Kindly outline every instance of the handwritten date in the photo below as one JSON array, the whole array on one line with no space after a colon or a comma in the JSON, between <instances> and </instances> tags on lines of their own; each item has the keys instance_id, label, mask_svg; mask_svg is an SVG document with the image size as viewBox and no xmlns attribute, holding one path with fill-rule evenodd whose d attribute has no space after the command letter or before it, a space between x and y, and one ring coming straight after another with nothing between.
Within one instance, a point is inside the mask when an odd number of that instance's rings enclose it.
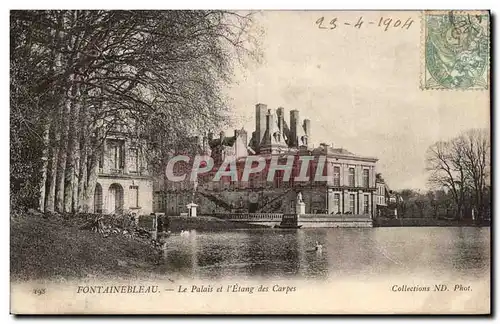
<instances>
[{"instance_id":1,"label":"handwritten date","mask_svg":"<svg viewBox=\"0 0 500 324\"><path fill-rule=\"evenodd\" d=\"M389 17L381 17L376 21L365 21L362 15L355 22L341 21L336 17L331 19L327 19L323 17L318 18L315 23L319 29L326 29L333 30L338 28L343 25L348 26L359 29L364 28L364 26L373 25L387 32L390 29L399 29L408 30L412 25L414 21L412 18L407 18L404 22L403 20Z\"/></svg>"}]
</instances>

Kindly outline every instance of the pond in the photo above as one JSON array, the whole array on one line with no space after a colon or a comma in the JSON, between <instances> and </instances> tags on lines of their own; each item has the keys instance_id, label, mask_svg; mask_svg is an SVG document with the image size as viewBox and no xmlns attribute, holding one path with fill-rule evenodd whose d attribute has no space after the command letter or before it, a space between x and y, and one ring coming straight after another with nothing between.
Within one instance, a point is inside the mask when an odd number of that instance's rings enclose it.
<instances>
[{"instance_id":1,"label":"pond","mask_svg":"<svg viewBox=\"0 0 500 324\"><path fill-rule=\"evenodd\" d=\"M490 227L392 227L390 228L325 228L290 230L268 229L237 230L221 232L201 232L191 231L189 235L172 235L169 239L164 261L160 266L168 274L202 279L251 278L294 278L323 279L348 277L365 278L397 275L427 277L466 277L476 278L489 276L490 266ZM314 251L315 241L319 241L323 248L321 253Z\"/></svg>"}]
</instances>

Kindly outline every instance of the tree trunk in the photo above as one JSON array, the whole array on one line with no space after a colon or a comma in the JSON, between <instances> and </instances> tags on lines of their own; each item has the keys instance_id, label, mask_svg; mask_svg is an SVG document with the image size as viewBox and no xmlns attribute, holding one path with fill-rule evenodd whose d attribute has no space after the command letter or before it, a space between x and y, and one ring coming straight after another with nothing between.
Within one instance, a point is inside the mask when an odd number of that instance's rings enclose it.
<instances>
[{"instance_id":1,"label":"tree trunk","mask_svg":"<svg viewBox=\"0 0 500 324\"><path fill-rule=\"evenodd\" d=\"M86 205L85 200L85 194L87 179L87 167L88 169L87 160L87 155L89 142L88 139L88 109L84 104L81 109L80 123L82 127L80 131L79 152L79 173L77 187L77 200L76 211L81 212L85 209ZM84 211L87 212L88 210Z\"/></svg>"},{"instance_id":2,"label":"tree trunk","mask_svg":"<svg viewBox=\"0 0 500 324\"><path fill-rule=\"evenodd\" d=\"M79 175L79 168L80 162L79 153L79 149L76 149L77 153L75 159L73 176L72 197L72 212L78 212L79 197L78 196Z\"/></svg>"},{"instance_id":3,"label":"tree trunk","mask_svg":"<svg viewBox=\"0 0 500 324\"><path fill-rule=\"evenodd\" d=\"M80 123L81 123L81 115L82 105L78 105L78 116L77 114L78 121L75 126L74 152L74 171L72 174L73 181L72 192L72 212L78 212L79 198L78 193L80 172L80 147L79 142L80 135L82 131Z\"/></svg>"},{"instance_id":4,"label":"tree trunk","mask_svg":"<svg viewBox=\"0 0 500 324\"><path fill-rule=\"evenodd\" d=\"M90 163L88 171L88 180L86 186L84 197L85 205L84 210L89 211L93 211L94 195L98 177L98 158L99 150L95 150L88 161Z\"/></svg>"},{"instance_id":5,"label":"tree trunk","mask_svg":"<svg viewBox=\"0 0 500 324\"><path fill-rule=\"evenodd\" d=\"M41 173L39 185L39 197L38 210L44 212L45 210L46 187L47 175L47 171L49 155L49 141L50 127L51 123L45 116L45 120L43 124L43 134L42 136L43 140L42 144L43 146L42 157L41 155L42 164L40 168L40 173Z\"/></svg>"},{"instance_id":6,"label":"tree trunk","mask_svg":"<svg viewBox=\"0 0 500 324\"><path fill-rule=\"evenodd\" d=\"M65 177L66 163L67 153L68 133L71 103L71 101L68 97L66 100L62 118L61 137L59 148L57 172L55 202L57 212L64 212L64 199Z\"/></svg>"},{"instance_id":7,"label":"tree trunk","mask_svg":"<svg viewBox=\"0 0 500 324\"><path fill-rule=\"evenodd\" d=\"M55 126L53 122L53 135L50 153L50 157L51 157L49 170L50 172L50 177L48 182L47 195L45 209L48 212L54 212L55 198L56 175L57 171L57 165L59 146L60 135L56 125Z\"/></svg>"},{"instance_id":8,"label":"tree trunk","mask_svg":"<svg viewBox=\"0 0 500 324\"><path fill-rule=\"evenodd\" d=\"M81 150L81 154L79 164L79 169L78 186L77 190L78 194L78 199L77 212L83 212L81 211L88 212L84 210L86 206L85 197L85 192L87 185L87 167L88 169L87 160L87 152L86 154L87 148L82 146Z\"/></svg>"},{"instance_id":9,"label":"tree trunk","mask_svg":"<svg viewBox=\"0 0 500 324\"><path fill-rule=\"evenodd\" d=\"M56 116L56 122L52 122L52 133L53 131L52 139L50 157L51 155L50 170L50 174L51 176L48 183L48 191L45 210L48 212L54 212L55 208L56 192L56 185L58 166L58 162L59 154L61 147L61 132L62 130L61 125L63 124L65 117L64 108L65 108L64 104L60 104L58 110L58 116Z\"/></svg>"},{"instance_id":10,"label":"tree trunk","mask_svg":"<svg viewBox=\"0 0 500 324\"><path fill-rule=\"evenodd\" d=\"M73 198L76 170L75 166L76 162L76 152L77 154L76 146L78 135L78 131L77 127L79 111L80 104L75 101L77 100L72 100L70 118L68 138L67 152L66 165L65 176L64 199L64 208L65 212L73 212ZM73 97L79 92L74 88L72 93Z\"/></svg>"}]
</instances>

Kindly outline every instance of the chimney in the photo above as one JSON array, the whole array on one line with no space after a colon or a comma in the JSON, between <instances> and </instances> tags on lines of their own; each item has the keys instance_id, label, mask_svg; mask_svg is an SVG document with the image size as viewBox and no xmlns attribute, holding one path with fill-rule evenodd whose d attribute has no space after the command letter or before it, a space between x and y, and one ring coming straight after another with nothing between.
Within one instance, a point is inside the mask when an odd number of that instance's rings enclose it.
<instances>
[{"instance_id":1,"label":"chimney","mask_svg":"<svg viewBox=\"0 0 500 324\"><path fill-rule=\"evenodd\" d=\"M245 129L243 128L240 130L235 130L235 136L236 134L241 137L246 147L248 146L248 142L247 133Z\"/></svg>"},{"instance_id":2,"label":"chimney","mask_svg":"<svg viewBox=\"0 0 500 324\"><path fill-rule=\"evenodd\" d=\"M279 107L276 112L278 120L277 119L278 125L278 127L281 134L283 134L284 128L284 109L283 107Z\"/></svg>"},{"instance_id":3,"label":"chimney","mask_svg":"<svg viewBox=\"0 0 500 324\"><path fill-rule=\"evenodd\" d=\"M304 131L307 136L307 142L308 146L310 146L312 141L311 140L311 136L310 132L311 132L310 120L308 119L304 119L303 126Z\"/></svg>"},{"instance_id":4,"label":"chimney","mask_svg":"<svg viewBox=\"0 0 500 324\"><path fill-rule=\"evenodd\" d=\"M266 130L270 137L271 135L272 137L272 133L274 124L274 117L273 112L269 109L266 116Z\"/></svg>"},{"instance_id":5,"label":"chimney","mask_svg":"<svg viewBox=\"0 0 500 324\"><path fill-rule=\"evenodd\" d=\"M234 131L235 146L234 144L235 150L235 156L238 157L239 155L238 149L238 145L236 143L237 139L239 135L239 132L236 128Z\"/></svg>"},{"instance_id":6,"label":"chimney","mask_svg":"<svg viewBox=\"0 0 500 324\"><path fill-rule=\"evenodd\" d=\"M224 131L220 131L220 142L222 145L225 137L225 133Z\"/></svg>"},{"instance_id":7,"label":"chimney","mask_svg":"<svg viewBox=\"0 0 500 324\"><path fill-rule=\"evenodd\" d=\"M273 142L273 138L272 134L276 131L274 123L274 113L269 109L265 117L266 117L266 128L264 134L265 134L262 140L262 144L260 149L259 151L260 153L267 152Z\"/></svg>"},{"instance_id":8,"label":"chimney","mask_svg":"<svg viewBox=\"0 0 500 324\"><path fill-rule=\"evenodd\" d=\"M311 130L310 125L310 120L308 119L304 119L303 124L304 131L306 135L310 138L311 134L310 133Z\"/></svg>"},{"instance_id":9,"label":"chimney","mask_svg":"<svg viewBox=\"0 0 500 324\"><path fill-rule=\"evenodd\" d=\"M263 138L266 128L266 123L267 105L260 103L256 105L256 115L255 140L255 149L259 150L258 149Z\"/></svg>"},{"instance_id":10,"label":"chimney","mask_svg":"<svg viewBox=\"0 0 500 324\"><path fill-rule=\"evenodd\" d=\"M299 111L297 110L291 110L290 113L290 138L289 143L290 141L290 146L297 147L298 145L297 134L299 118Z\"/></svg>"}]
</instances>

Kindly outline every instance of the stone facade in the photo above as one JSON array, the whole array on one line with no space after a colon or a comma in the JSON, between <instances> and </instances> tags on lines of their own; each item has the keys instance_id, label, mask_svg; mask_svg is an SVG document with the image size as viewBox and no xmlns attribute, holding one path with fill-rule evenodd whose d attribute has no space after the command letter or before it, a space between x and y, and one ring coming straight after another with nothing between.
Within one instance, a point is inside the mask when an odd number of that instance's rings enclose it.
<instances>
[{"instance_id":1,"label":"stone facade","mask_svg":"<svg viewBox=\"0 0 500 324\"><path fill-rule=\"evenodd\" d=\"M391 200L392 196L394 196L388 186L384 179L379 175L378 175L376 179L376 194L375 198L376 210L376 216L386 216L389 212L391 215L394 211L390 211L388 207L389 203L396 203L395 199Z\"/></svg>"},{"instance_id":2,"label":"stone facade","mask_svg":"<svg viewBox=\"0 0 500 324\"><path fill-rule=\"evenodd\" d=\"M124 214L135 213L138 215L150 214L153 210L153 181L149 171L147 165L142 149L144 143L137 139L131 138L124 133L116 132L109 135L103 144L102 153L99 163L99 170L94 199L93 211L97 213L112 214Z\"/></svg>"},{"instance_id":3,"label":"stone facade","mask_svg":"<svg viewBox=\"0 0 500 324\"><path fill-rule=\"evenodd\" d=\"M289 124L285 121L283 108L278 108L275 114L263 104L256 104L256 128L248 142L246 130L235 130L234 136L228 137L222 132L217 140L210 134L201 140L199 153L210 154L215 162L214 170L207 173L193 183L190 179L189 173L192 167L188 164L176 163L174 171L177 175L188 174L183 182L172 182L164 177L158 180L159 185L155 191L155 211L176 215L187 211L186 205L191 202L198 204L198 214L203 215L228 212L237 213L294 213L298 193L301 193L308 214L326 214L363 215L373 216L374 212L376 187L375 180L377 158L356 155L342 148L336 148L323 143L314 149L311 144L311 122L307 119L301 121L297 110L291 110ZM263 171L251 175L248 181L241 181L246 159L254 154L266 160L266 167ZM238 181L224 176L218 181L212 181L221 163L235 161L238 174ZM284 170L277 170L268 181L269 165L274 158L280 166L293 159L293 169L289 181L284 180ZM299 176L304 157L309 158L307 174L309 181L293 181ZM324 165L320 180L314 175L321 173L320 165Z\"/></svg>"}]
</instances>

